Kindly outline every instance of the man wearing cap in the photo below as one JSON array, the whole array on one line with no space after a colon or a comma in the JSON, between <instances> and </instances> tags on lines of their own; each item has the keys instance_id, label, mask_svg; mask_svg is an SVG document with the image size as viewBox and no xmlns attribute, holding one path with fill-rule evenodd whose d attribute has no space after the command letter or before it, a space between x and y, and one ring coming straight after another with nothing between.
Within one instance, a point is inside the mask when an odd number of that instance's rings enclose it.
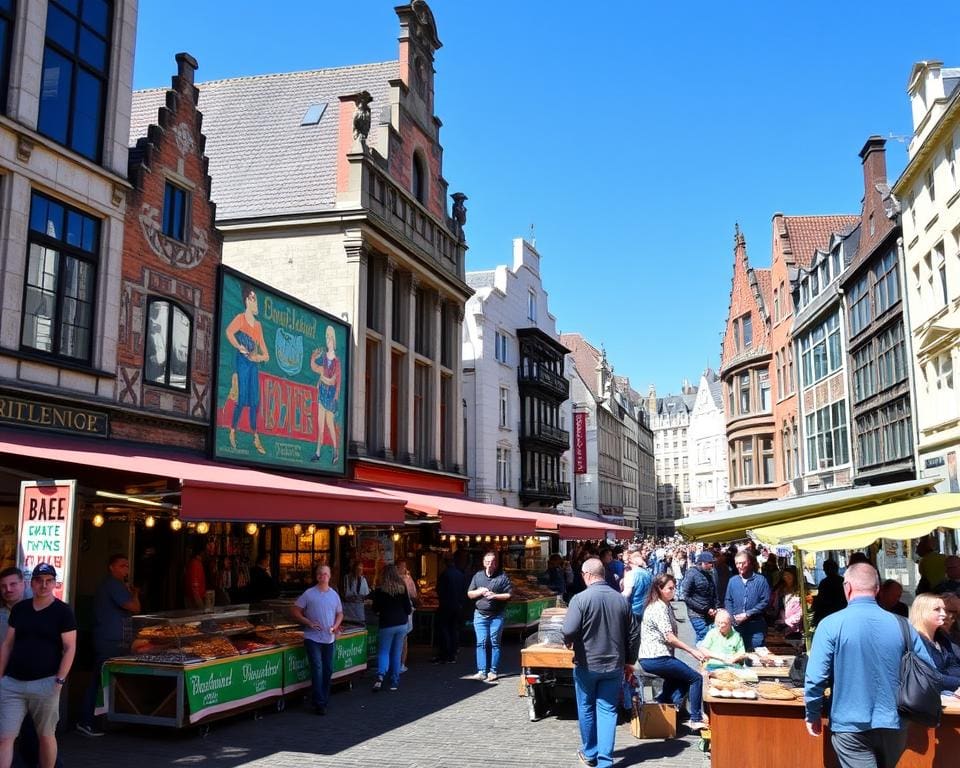
<instances>
[{"instance_id":1,"label":"man wearing cap","mask_svg":"<svg viewBox=\"0 0 960 768\"><path fill-rule=\"evenodd\" d=\"M76 647L76 620L70 607L55 597L56 571L52 565L44 563L35 566L31 579L32 599L20 602L11 609L7 634L0 650L0 768L9 768L12 762L14 742L25 718L29 714L33 719L39 739L41 768L53 768L57 758L56 728L59 718L60 694L73 663Z\"/></svg>"},{"instance_id":2,"label":"man wearing cap","mask_svg":"<svg viewBox=\"0 0 960 768\"><path fill-rule=\"evenodd\" d=\"M704 639L712 624L719 604L712 572L714 565L714 556L709 550L705 550L698 555L695 567L688 569L681 586L690 619L691 624L696 634L697 643Z\"/></svg>"}]
</instances>

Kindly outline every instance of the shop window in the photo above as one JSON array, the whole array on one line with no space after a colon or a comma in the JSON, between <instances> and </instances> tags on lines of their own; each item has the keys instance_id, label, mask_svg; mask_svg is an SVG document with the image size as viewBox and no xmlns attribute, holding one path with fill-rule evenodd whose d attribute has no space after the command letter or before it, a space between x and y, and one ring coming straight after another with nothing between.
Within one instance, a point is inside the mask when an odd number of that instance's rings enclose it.
<instances>
[{"instance_id":1,"label":"shop window","mask_svg":"<svg viewBox=\"0 0 960 768\"><path fill-rule=\"evenodd\" d=\"M190 355L192 331L192 319L179 306L167 300L153 298L148 301L147 324L145 336L144 378L146 382L184 390L188 388Z\"/></svg>"},{"instance_id":2,"label":"shop window","mask_svg":"<svg viewBox=\"0 0 960 768\"><path fill-rule=\"evenodd\" d=\"M313 571L316 564L330 564L331 550L329 529L308 525L297 524L292 526L284 526L280 528L280 538L278 579L284 585L290 587L307 588L315 583Z\"/></svg>"},{"instance_id":3,"label":"shop window","mask_svg":"<svg viewBox=\"0 0 960 768\"><path fill-rule=\"evenodd\" d=\"M162 225L162 231L164 235L181 242L186 241L186 224L188 208L188 193L183 189L167 181L165 185Z\"/></svg>"},{"instance_id":4,"label":"shop window","mask_svg":"<svg viewBox=\"0 0 960 768\"><path fill-rule=\"evenodd\" d=\"M40 133L94 161L100 161L108 80L112 3L107 0L49 0L47 7L46 30L40 88L40 99L37 129Z\"/></svg>"},{"instance_id":5,"label":"shop window","mask_svg":"<svg viewBox=\"0 0 960 768\"><path fill-rule=\"evenodd\" d=\"M100 228L100 221L36 192L32 195L29 225L27 270L25 278L21 347L69 359L89 362L91 355Z\"/></svg>"}]
</instances>

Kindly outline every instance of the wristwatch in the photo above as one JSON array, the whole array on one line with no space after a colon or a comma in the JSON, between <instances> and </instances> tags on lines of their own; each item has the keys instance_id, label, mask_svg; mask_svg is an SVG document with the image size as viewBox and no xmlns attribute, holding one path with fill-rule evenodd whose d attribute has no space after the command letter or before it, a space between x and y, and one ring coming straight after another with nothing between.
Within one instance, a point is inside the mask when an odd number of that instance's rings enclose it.
<instances>
[{"instance_id":1,"label":"wristwatch","mask_svg":"<svg viewBox=\"0 0 960 768\"><path fill-rule=\"evenodd\" d=\"M55 677L55 683L61 685L65 685L66 681L66 679L65 678Z\"/></svg>"}]
</instances>

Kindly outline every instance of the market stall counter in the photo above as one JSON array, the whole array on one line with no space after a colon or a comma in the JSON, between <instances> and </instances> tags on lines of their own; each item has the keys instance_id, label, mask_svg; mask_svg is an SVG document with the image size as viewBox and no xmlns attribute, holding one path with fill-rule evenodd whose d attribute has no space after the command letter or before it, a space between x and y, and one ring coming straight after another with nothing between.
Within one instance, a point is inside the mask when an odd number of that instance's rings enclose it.
<instances>
[{"instance_id":1,"label":"market stall counter","mask_svg":"<svg viewBox=\"0 0 960 768\"><path fill-rule=\"evenodd\" d=\"M529 575L521 571L507 569L506 573L510 576L513 587L513 597L507 602L504 612L504 628L525 630L538 624L541 615L544 610L557 605L557 597L550 589L538 583L535 576Z\"/></svg>"},{"instance_id":2,"label":"market stall counter","mask_svg":"<svg viewBox=\"0 0 960 768\"><path fill-rule=\"evenodd\" d=\"M248 606L234 606L226 610L211 612L174 611L133 617L134 639L130 655L111 659L104 665L102 680L107 717L112 721L179 728L274 702L282 709L284 695L310 686L310 668L304 651L302 633L284 614L278 619L272 611L250 610ZM334 657L334 680L366 670L366 628L347 627L337 638Z\"/></svg>"}]
</instances>

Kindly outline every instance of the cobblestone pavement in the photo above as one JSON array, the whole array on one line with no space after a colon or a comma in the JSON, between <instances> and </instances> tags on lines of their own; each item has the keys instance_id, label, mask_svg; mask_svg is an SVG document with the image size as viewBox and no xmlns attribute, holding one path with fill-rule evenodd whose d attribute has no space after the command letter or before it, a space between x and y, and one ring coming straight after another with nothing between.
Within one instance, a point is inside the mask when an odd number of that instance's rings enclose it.
<instances>
[{"instance_id":1,"label":"cobblestone pavement","mask_svg":"<svg viewBox=\"0 0 960 768\"><path fill-rule=\"evenodd\" d=\"M182 766L190 768L289 768L305 766L361 766L368 768L497 768L501 766L541 766L545 768L574 768L580 764L575 755L579 744L575 708L530 723L526 699L518 695L519 645L516 638L507 639L503 651L504 675L496 685L465 679L473 671L471 647L462 650L459 664L433 666L414 647L409 671L401 677L400 692L371 693L369 676L358 679L352 690L336 689L326 716L320 718L294 700L283 713L265 708L257 718L251 712L213 724L205 736L195 727L176 734L166 729L115 727L103 738L89 738L72 731L60 737L64 764L70 768ZM710 759L696 747L699 739L682 732L680 739L640 741L631 736L628 723L618 727L616 746L617 766L639 765L676 768L708 768Z\"/></svg>"}]
</instances>

